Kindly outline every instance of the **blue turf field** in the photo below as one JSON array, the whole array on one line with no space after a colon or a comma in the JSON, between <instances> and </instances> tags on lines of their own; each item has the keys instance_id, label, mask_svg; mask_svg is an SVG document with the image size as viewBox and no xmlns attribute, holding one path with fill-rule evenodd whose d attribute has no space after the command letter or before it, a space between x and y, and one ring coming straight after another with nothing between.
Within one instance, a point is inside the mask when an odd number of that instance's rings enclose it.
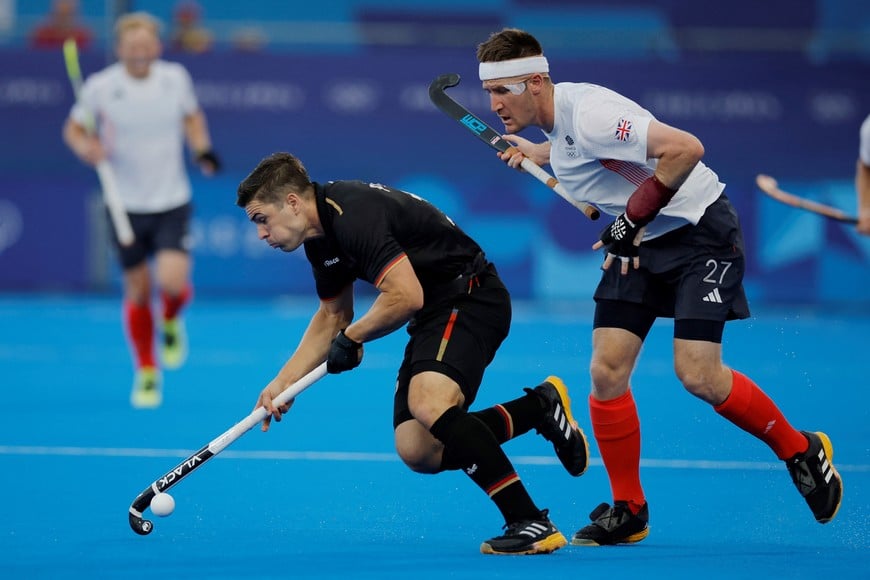
<instances>
[{"instance_id":1,"label":"blue turf field","mask_svg":"<svg viewBox=\"0 0 870 580\"><path fill-rule=\"evenodd\" d=\"M845 481L846 498L835 522L818 526L770 450L682 391L671 371L669 323L659 322L645 348L634 385L641 414L645 466L642 475L651 508L651 535L637 546L597 549L568 547L543 557L489 557L478 554L479 542L498 533L501 518L485 496L459 472L427 477L410 472L393 456L390 400L404 340L404 330L369 345L359 370L325 378L301 396L287 419L265 435L254 429L171 491L178 505L171 518L155 518L154 533L137 537L127 525L127 508L141 490L249 412L260 390L295 346L314 305L306 301L239 302L195 300L187 314L192 353L185 368L165 374L165 401L158 411L135 411L128 404L131 370L117 298L0 297L0 381L4 402L0 415L0 578L117 578L140 577L250 578L652 578L870 578L870 420L867 380L870 313L840 313L824 318L809 311L756 309L754 319L729 325L725 345L726 361L753 377L777 402L797 428L826 430L834 442L836 463ZM572 390L576 418L588 429L589 310L517 305L511 335L488 372L476 408L512 398L550 374L560 374ZM609 500L609 487L593 441L593 467L579 480L565 474L547 442L532 433L505 446L539 506L550 508L554 523L569 537L599 502Z\"/></svg>"}]
</instances>

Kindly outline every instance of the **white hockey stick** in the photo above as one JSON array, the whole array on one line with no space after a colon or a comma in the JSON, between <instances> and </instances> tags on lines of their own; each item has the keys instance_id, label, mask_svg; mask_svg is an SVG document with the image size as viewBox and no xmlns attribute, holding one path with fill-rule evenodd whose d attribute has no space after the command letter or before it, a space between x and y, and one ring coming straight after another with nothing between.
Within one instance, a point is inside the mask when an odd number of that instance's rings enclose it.
<instances>
[{"instance_id":1,"label":"white hockey stick","mask_svg":"<svg viewBox=\"0 0 870 580\"><path fill-rule=\"evenodd\" d=\"M165 492L219 453L261 421L266 418L267 412L261 405L236 424L180 463L174 468L153 482L138 495L129 508L128 520L131 527L138 535L148 535L153 529L153 523L143 517L144 510L149 507L152 499L156 494ZM324 362L287 388L273 399L274 406L278 407L288 402L326 375L326 362Z\"/></svg>"}]
</instances>

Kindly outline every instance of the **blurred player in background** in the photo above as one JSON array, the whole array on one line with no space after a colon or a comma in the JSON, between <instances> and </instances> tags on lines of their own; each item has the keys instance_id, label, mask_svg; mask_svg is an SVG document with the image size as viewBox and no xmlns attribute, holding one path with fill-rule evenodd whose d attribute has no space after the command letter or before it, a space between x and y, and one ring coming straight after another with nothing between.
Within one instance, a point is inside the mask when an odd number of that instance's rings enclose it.
<instances>
[{"instance_id":1,"label":"blurred player in background","mask_svg":"<svg viewBox=\"0 0 870 580\"><path fill-rule=\"evenodd\" d=\"M860 135L859 156L856 169L856 178L855 178L858 202L858 212L859 222L857 227L859 232L866 235L870 235L870 114L864 121L860 129Z\"/></svg>"},{"instance_id":2,"label":"blurred player in background","mask_svg":"<svg viewBox=\"0 0 870 580\"><path fill-rule=\"evenodd\" d=\"M487 261L481 248L438 209L416 196L378 184L355 181L312 182L300 160L288 153L277 153L263 160L239 186L237 202L257 228L258 236L273 247L289 253L302 246L312 268L320 304L293 354L256 401L271 413L263 423L263 430L289 410L289 405L274 408L272 399L325 360L329 373L339 373L359 366L364 344L406 326L410 337L397 378L393 422L397 454L413 471L429 474L461 469L490 497L505 518L505 533L481 544L485 554L525 554L550 553L568 542L549 520L548 511L536 507L500 444L536 428L552 445L569 474L580 476L588 465L588 444L572 417L567 389L559 378L551 377L518 399L477 412L468 411L476 396L485 370L510 329L511 298L492 264ZM358 278L375 286L379 293L367 312L354 320L353 284Z\"/></svg>"},{"instance_id":3,"label":"blurred player in background","mask_svg":"<svg viewBox=\"0 0 870 580\"><path fill-rule=\"evenodd\" d=\"M184 138L203 172L209 176L220 168L220 162L213 151L205 116L198 104L189 74L182 65L161 60L160 24L152 16L140 12L124 15L116 24L116 51L119 61L87 79L64 127L63 136L70 149L85 163L93 165L106 158L113 169L124 206L129 215L136 239L131 247L118 247L124 286L124 318L135 361L136 372L130 401L137 408L154 408L162 402L161 368L155 355L155 325L151 306L152 280L149 259L154 261L154 278L162 304L162 363L165 368L178 368L186 358L186 336L181 313L191 296L189 241L189 225L191 213L191 188L185 165ZM91 134L88 119L98 119L98 133Z\"/></svg>"},{"instance_id":4,"label":"blurred player in background","mask_svg":"<svg viewBox=\"0 0 870 580\"><path fill-rule=\"evenodd\" d=\"M842 483L832 464L832 446L827 435L795 430L774 403L750 378L722 364L721 343L725 322L750 316L742 285L744 270L743 240L737 217L716 174L700 162L705 149L695 136L657 121L652 114L625 97L600 86L583 83L552 83L541 45L531 34L511 28L491 35L477 50L482 87L489 93L492 109L502 120L510 142L522 153L499 156L512 167L518 167L524 154L540 165L550 164L559 180L575 199L588 202L616 218L592 248L606 248L602 278L596 291L591 370L592 390L589 402L593 429L610 481L614 503L599 505L591 514L592 523L576 532L571 543L590 546L638 542L648 536L648 505L639 479L640 422L630 386L631 375L648 332L658 317L674 318L674 364L678 378L689 392L710 404L723 417L768 445L783 462L819 523L833 519L841 503ZM537 144L514 135L527 127L540 127L548 140Z\"/></svg>"}]
</instances>

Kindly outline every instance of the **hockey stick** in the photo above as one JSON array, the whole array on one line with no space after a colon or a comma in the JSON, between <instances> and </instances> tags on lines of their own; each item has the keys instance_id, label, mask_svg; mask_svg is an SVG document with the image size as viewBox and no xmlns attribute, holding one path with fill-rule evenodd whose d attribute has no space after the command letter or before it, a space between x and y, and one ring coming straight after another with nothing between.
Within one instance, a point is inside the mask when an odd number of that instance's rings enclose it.
<instances>
[{"instance_id":1,"label":"hockey stick","mask_svg":"<svg viewBox=\"0 0 870 580\"><path fill-rule=\"evenodd\" d=\"M135 240L133 231L119 194L113 172L107 160L103 159L97 164L96 169L101 186L104 202L108 210L119 241L124 246L131 246ZM75 38L68 38L63 45L63 52L66 69L76 100L79 99L83 81L79 61L77 46ZM86 128L90 133L95 129L93 119L87 119Z\"/></svg>"},{"instance_id":2,"label":"hockey stick","mask_svg":"<svg viewBox=\"0 0 870 580\"><path fill-rule=\"evenodd\" d=\"M171 470L149 485L131 504L128 517L130 526L138 534L147 536L153 529L152 522L143 518L143 511L150 506L151 501L156 494L165 492L202 465L207 461L218 454L267 416L264 407L260 406L232 427L187 458ZM276 407L288 402L324 376L326 372L326 363L324 362L280 393L273 401Z\"/></svg>"},{"instance_id":3,"label":"hockey stick","mask_svg":"<svg viewBox=\"0 0 870 580\"><path fill-rule=\"evenodd\" d=\"M756 185L765 193L776 200L787 205L809 211L831 219L845 223L854 224L858 224L858 218L847 214L843 211L834 207L800 197L784 191L779 188L777 182L773 177L763 174L759 174L756 178Z\"/></svg>"},{"instance_id":4,"label":"hockey stick","mask_svg":"<svg viewBox=\"0 0 870 580\"><path fill-rule=\"evenodd\" d=\"M431 101L442 111L457 121L490 146L498 151L511 155L516 152L515 148L498 133L447 94L445 89L459 85L460 75L451 72L438 77L431 82L429 88L429 96ZM523 158L521 165L524 170L552 189L560 196L584 213L589 219L594 220L599 219L600 213L596 208L584 202L578 201L571 197L558 180L528 158Z\"/></svg>"}]
</instances>

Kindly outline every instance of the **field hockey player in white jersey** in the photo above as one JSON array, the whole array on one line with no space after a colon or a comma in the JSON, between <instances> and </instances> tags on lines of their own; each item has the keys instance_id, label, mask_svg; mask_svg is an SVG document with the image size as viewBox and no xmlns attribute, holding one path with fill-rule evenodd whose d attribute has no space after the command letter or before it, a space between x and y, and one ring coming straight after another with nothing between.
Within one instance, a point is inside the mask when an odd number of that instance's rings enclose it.
<instances>
[{"instance_id":1,"label":"field hockey player in white jersey","mask_svg":"<svg viewBox=\"0 0 870 580\"><path fill-rule=\"evenodd\" d=\"M605 250L602 278L595 292L590 412L595 437L610 481L613 504L602 503L590 515L592 522L573 534L573 545L594 546L639 542L648 536L649 507L639 477L640 423L631 388L631 375L648 332L658 317L674 318L673 341L675 373L687 391L710 404L718 414L766 444L786 465L794 483L820 524L833 520L842 500L842 480L832 465L833 446L825 433L799 431L791 426L775 403L747 376L723 364L721 342L726 320L748 318L749 309L742 285L744 270L743 238L737 216L716 174L700 161L705 150L696 136L662 123L635 102L606 88L586 83L552 83L548 63L538 39L519 29L506 29L493 34L476 49L482 86L489 95L492 109L503 121L507 138L520 153L498 155L511 167L518 168L524 154L539 165L548 164L573 198L592 204L615 218L591 248ZM547 140L536 144L515 134L528 127L540 127Z\"/></svg>"},{"instance_id":2,"label":"field hockey player in white jersey","mask_svg":"<svg viewBox=\"0 0 870 580\"><path fill-rule=\"evenodd\" d=\"M119 196L128 215L135 238L133 245L117 247L123 274L124 297L123 302L124 320L136 367L131 403L137 408L155 408L162 402L161 368L177 368L185 361L187 346L181 312L192 296L190 275L189 228L191 213L191 187L185 166L185 139L203 172L209 176L220 168L220 162L213 150L205 116L198 104L189 73L182 65L161 60L160 24L147 13L137 12L122 16L115 26L117 62L94 74L86 80L64 126L63 134L66 144L85 163L94 166L106 159L114 175ZM156 326L151 305L153 283L159 292L161 309L162 366L155 355ZM96 133L91 132L91 119L97 119Z\"/></svg>"}]
</instances>

